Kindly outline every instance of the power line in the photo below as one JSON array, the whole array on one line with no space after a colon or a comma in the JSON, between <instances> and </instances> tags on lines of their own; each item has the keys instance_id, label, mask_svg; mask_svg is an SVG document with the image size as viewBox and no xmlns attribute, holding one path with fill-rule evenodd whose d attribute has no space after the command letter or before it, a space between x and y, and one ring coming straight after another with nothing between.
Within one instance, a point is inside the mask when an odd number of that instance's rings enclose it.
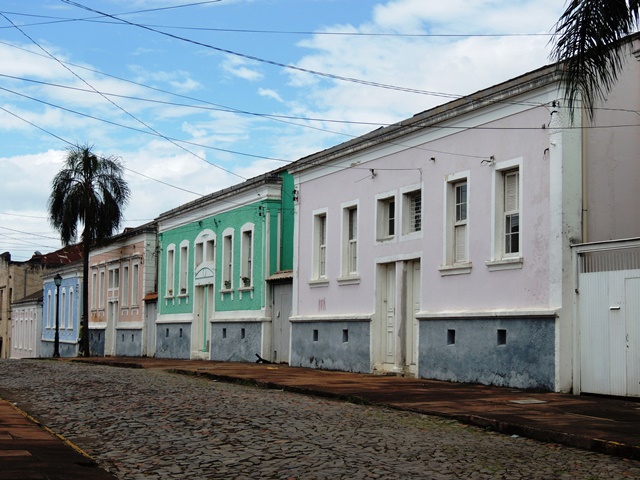
<instances>
[{"instance_id":1,"label":"power line","mask_svg":"<svg viewBox=\"0 0 640 480\"><path fill-rule=\"evenodd\" d=\"M244 180L247 180L240 175L214 163L210 162L191 151L168 138L148 124L137 117L113 101L96 89L89 83L62 62L56 57L43 47L25 32L17 26L7 17L0 12L0 16L4 17L11 24L22 34L55 61L99 95L107 101L127 115L175 146L186 152L219 169Z\"/></svg>"}]
</instances>

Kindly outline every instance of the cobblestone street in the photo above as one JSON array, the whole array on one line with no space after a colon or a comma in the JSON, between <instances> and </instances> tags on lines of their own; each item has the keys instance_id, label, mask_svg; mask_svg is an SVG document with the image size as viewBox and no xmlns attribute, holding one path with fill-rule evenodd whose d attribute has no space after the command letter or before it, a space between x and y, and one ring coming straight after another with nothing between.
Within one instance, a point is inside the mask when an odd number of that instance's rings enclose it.
<instances>
[{"instance_id":1,"label":"cobblestone street","mask_svg":"<svg viewBox=\"0 0 640 480\"><path fill-rule=\"evenodd\" d=\"M374 407L363 406L271 390L233 385L146 369L129 369L64 362L1 360L0 365L0 396L17 403L19 407L93 456L103 468L123 479L458 479L640 479L640 463L566 447L492 433L437 418Z\"/></svg>"}]
</instances>

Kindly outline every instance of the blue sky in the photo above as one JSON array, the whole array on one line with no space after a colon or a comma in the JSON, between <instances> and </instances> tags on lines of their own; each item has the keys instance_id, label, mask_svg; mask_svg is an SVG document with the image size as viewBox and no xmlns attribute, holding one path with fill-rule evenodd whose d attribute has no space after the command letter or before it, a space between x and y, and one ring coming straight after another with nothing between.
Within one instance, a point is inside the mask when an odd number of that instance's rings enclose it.
<instances>
[{"instance_id":1,"label":"blue sky","mask_svg":"<svg viewBox=\"0 0 640 480\"><path fill-rule=\"evenodd\" d=\"M0 14L0 252L10 251L14 260L28 259L36 249L45 252L60 248L59 235L48 225L46 209L51 180L60 167L69 144L92 144L97 153L122 158L132 193L123 228L139 225L174 207L375 129L463 95L471 93L548 64L550 33L564 6L556 0L507 1L497 0L220 0L212 3L195 0L2 0ZM396 87L386 88L364 85L361 81Z\"/></svg>"}]
</instances>

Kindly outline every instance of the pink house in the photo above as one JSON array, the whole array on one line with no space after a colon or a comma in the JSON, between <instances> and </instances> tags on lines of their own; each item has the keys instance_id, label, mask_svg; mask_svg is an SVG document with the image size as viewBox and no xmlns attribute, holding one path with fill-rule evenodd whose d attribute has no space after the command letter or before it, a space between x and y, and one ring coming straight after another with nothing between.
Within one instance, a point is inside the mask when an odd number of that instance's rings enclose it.
<instances>
[{"instance_id":1,"label":"pink house","mask_svg":"<svg viewBox=\"0 0 640 480\"><path fill-rule=\"evenodd\" d=\"M293 311L291 319L291 365L363 372L386 372L434 379L577 392L591 349L580 340L587 327L578 307L576 257L592 251L586 242L640 237L636 205L640 204L639 126L640 90L639 35L627 38L625 70L608 99L598 106L593 122L579 112L572 123L566 110L556 65L545 67L297 161L291 168L297 190ZM640 351L639 332L635 355Z\"/></svg>"},{"instance_id":2,"label":"pink house","mask_svg":"<svg viewBox=\"0 0 640 480\"><path fill-rule=\"evenodd\" d=\"M106 244L91 249L89 272L90 346L91 354L99 356L151 356L155 354L155 337L154 333L156 316L157 286L157 253L156 249L157 237L155 224L151 223L135 228L127 229L122 233L109 239Z\"/></svg>"}]
</instances>

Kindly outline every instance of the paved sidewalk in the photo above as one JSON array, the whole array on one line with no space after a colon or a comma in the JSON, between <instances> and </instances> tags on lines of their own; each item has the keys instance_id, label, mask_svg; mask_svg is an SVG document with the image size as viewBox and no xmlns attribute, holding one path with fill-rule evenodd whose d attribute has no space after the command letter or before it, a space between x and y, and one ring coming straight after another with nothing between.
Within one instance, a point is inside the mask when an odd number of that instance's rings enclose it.
<instances>
[{"instance_id":1,"label":"paved sidewalk","mask_svg":"<svg viewBox=\"0 0 640 480\"><path fill-rule=\"evenodd\" d=\"M34 420L8 402L0 399L0 480L46 479L67 480L115 480L116 478L105 471L101 470L94 461L56 435L42 427Z\"/></svg>"},{"instance_id":2,"label":"paved sidewalk","mask_svg":"<svg viewBox=\"0 0 640 480\"><path fill-rule=\"evenodd\" d=\"M270 364L234 363L146 358L95 357L88 359L60 359L64 361L96 363L121 367L158 369L205 377L214 380L246 384L375 405L385 405L393 408L443 417L501 432L633 459L640 460L640 402L587 396L580 396L395 377L337 372ZM8 402L0 400L0 480L38 479L113 480L113 476L95 466L95 462L61 439L39 425Z\"/></svg>"}]
</instances>

